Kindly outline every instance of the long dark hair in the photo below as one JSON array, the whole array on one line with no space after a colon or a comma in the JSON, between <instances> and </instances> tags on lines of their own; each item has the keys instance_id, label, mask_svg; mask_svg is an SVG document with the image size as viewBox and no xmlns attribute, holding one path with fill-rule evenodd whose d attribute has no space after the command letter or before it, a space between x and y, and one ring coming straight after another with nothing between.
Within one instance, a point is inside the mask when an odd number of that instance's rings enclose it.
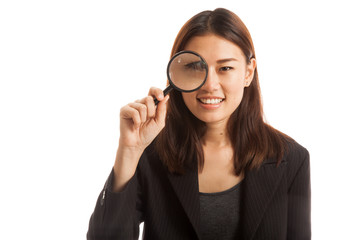
<instances>
[{"instance_id":1,"label":"long dark hair","mask_svg":"<svg viewBox=\"0 0 360 240\"><path fill-rule=\"evenodd\" d=\"M243 97L241 103L231 116L227 126L234 153L233 157L234 161L235 174L239 175L244 171L259 167L266 158L276 158L279 163L284 153L286 148L285 140L290 138L265 123L264 120L257 69L255 69L254 76L250 86L244 89ZM204 157L201 139L207 129L205 123L198 119L189 111L184 102L181 93L177 91L171 91L167 112L166 125L159 135L156 140L156 148L162 161L168 168L170 172L177 173L184 173L187 167L192 166L196 158L200 170L202 170L204 163ZM186 22L176 37L171 54L171 56L182 50L191 38L197 36L202 36L209 33L217 35L226 39L238 45L243 52L249 64L252 58L256 58L253 43L249 31L239 17L231 11L222 8L218 8L213 11L204 11L196 15Z\"/></svg>"}]
</instances>

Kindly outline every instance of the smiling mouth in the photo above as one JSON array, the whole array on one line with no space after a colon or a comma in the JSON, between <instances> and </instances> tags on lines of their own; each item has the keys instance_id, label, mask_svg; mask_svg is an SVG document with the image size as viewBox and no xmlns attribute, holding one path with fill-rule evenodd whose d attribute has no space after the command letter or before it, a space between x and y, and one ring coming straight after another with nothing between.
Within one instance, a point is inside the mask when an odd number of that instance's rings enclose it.
<instances>
[{"instance_id":1,"label":"smiling mouth","mask_svg":"<svg viewBox=\"0 0 360 240\"><path fill-rule=\"evenodd\" d=\"M200 98L198 99L201 103L210 105L214 104L218 104L225 100L226 99L216 98Z\"/></svg>"}]
</instances>

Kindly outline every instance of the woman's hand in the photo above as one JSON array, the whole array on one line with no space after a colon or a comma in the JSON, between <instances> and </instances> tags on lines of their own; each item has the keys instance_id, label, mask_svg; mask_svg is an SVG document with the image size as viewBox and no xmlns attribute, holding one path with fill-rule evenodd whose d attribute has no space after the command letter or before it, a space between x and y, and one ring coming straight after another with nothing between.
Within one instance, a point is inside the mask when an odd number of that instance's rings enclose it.
<instances>
[{"instance_id":1,"label":"woman's hand","mask_svg":"<svg viewBox=\"0 0 360 240\"><path fill-rule=\"evenodd\" d=\"M123 147L129 148L135 151L143 152L143 151L153 140L159 133L165 125L166 105L169 96L164 97L162 89L155 88L151 88L147 97L132 103L130 103L122 108L120 112L120 140L119 144ZM157 108L154 103L154 97L160 101Z\"/></svg>"},{"instance_id":2,"label":"woman's hand","mask_svg":"<svg viewBox=\"0 0 360 240\"><path fill-rule=\"evenodd\" d=\"M147 97L132 103L130 103L122 108L120 112L120 134L119 145L114 166L115 180L113 186L113 191L120 191L134 174L141 155L145 149L154 139L158 135L165 125L166 106L169 96L163 96L163 91L158 88L151 88ZM154 102L154 97L159 100L157 107Z\"/></svg>"}]
</instances>

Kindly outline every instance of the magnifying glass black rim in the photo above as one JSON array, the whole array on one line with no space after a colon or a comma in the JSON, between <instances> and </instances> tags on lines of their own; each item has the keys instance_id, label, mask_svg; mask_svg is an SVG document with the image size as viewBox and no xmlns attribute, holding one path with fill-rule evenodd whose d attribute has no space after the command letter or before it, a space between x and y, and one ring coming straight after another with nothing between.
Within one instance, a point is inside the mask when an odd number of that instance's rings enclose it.
<instances>
[{"instance_id":1,"label":"magnifying glass black rim","mask_svg":"<svg viewBox=\"0 0 360 240\"><path fill-rule=\"evenodd\" d=\"M205 83L207 79L208 73L208 66L205 60L201 55L193 51L188 50L184 50L175 54L170 60L167 67L167 75L170 85L175 89L181 92L192 92L197 90L201 88ZM173 62L175 58L181 54L185 54L183 53L189 53L193 54L197 56L205 63L205 67L206 71L204 80L203 81L197 88L190 90L185 90L177 87L172 81L170 77L169 71L171 63Z\"/></svg>"}]
</instances>

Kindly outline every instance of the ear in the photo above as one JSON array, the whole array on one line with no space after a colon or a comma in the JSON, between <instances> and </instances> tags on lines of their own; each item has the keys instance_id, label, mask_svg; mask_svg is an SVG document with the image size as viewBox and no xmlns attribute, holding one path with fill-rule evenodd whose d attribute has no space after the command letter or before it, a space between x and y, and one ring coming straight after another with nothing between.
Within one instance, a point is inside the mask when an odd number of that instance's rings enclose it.
<instances>
[{"instance_id":1,"label":"ear","mask_svg":"<svg viewBox=\"0 0 360 240\"><path fill-rule=\"evenodd\" d=\"M249 87L253 79L256 67L256 59L251 57L250 62L246 67L245 85L245 87Z\"/></svg>"}]
</instances>

